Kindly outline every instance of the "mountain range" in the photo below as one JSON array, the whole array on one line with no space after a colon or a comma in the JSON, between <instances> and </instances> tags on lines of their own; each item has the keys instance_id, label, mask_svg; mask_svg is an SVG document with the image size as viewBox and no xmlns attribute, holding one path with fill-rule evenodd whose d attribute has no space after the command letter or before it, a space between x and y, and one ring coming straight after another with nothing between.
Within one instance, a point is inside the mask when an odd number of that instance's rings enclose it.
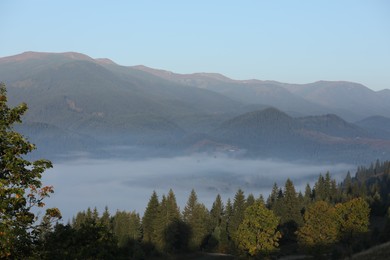
<instances>
[{"instance_id":1,"label":"mountain range","mask_svg":"<svg viewBox=\"0 0 390 260\"><path fill-rule=\"evenodd\" d=\"M93 59L81 53L47 53L27 52L18 55L0 58L0 80L6 84L11 106L25 101L29 108L22 125L16 127L37 144L42 155L59 156L77 151L102 156L122 155L126 156L161 155L176 155L198 152L225 153L233 155L301 160L364 162L388 157L390 153L390 90L374 91L358 83L320 81L308 84L290 84L273 81L249 80L234 80L215 73L180 74L141 66L121 66L108 59ZM143 149L126 149L130 147L137 147Z\"/></svg>"}]
</instances>

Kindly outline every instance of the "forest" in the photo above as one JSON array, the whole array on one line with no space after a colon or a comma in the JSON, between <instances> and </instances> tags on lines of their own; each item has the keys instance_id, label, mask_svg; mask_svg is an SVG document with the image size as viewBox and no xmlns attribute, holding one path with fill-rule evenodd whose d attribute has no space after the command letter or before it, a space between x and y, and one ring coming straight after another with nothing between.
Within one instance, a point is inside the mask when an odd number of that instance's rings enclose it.
<instances>
[{"instance_id":1,"label":"forest","mask_svg":"<svg viewBox=\"0 0 390 260\"><path fill-rule=\"evenodd\" d=\"M42 216L36 215L34 209L46 207L44 202L54 191L54 187L42 185L41 177L45 170L52 167L51 162L46 160L28 161L24 156L34 150L35 146L12 128L15 123L21 123L21 117L27 109L27 104L22 104L13 108L8 108L5 85L1 85L0 91L0 258L11 259L148 259L169 258L174 259L187 257L200 252L219 253L232 258L276 258L292 255L316 256L336 259L348 256L386 241L390 240L389 196L390 188L390 161L377 161L366 167L360 166L353 176L348 172L342 183L337 183L329 172L319 177L312 187L308 184L303 192L297 191L291 179L286 180L284 186L280 187L275 183L269 196L265 199L262 194L245 194L244 190L239 189L233 198L223 201L218 193L210 210L198 198L195 190L191 191L184 209L178 207L175 194L171 188L166 195L153 192L142 216L136 211L118 211L111 215L108 206L104 212L89 208L79 213L68 223L62 224L60 209L54 208L46 209L46 214Z\"/></svg>"}]
</instances>

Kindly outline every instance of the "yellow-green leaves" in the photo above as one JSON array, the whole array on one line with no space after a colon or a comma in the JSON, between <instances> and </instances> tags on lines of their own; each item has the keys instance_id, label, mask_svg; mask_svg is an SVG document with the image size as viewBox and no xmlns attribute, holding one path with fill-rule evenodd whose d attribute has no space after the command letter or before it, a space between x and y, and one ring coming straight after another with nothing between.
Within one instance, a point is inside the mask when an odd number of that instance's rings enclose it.
<instances>
[{"instance_id":1,"label":"yellow-green leaves","mask_svg":"<svg viewBox=\"0 0 390 260\"><path fill-rule=\"evenodd\" d=\"M279 223L280 218L275 215L271 210L267 209L263 203L256 201L252 206L248 207L245 211L244 218L243 222L239 226L237 236L238 244L240 248L246 251L253 256L259 254L267 254L275 250L279 246L278 242L282 235L276 229Z\"/></svg>"}]
</instances>

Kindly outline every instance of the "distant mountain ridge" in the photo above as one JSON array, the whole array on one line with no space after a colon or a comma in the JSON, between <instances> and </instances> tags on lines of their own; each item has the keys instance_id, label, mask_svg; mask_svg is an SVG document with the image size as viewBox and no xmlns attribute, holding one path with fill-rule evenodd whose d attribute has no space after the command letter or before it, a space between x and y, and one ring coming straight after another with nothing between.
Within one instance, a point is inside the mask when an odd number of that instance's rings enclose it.
<instances>
[{"instance_id":1,"label":"distant mountain ridge","mask_svg":"<svg viewBox=\"0 0 390 260\"><path fill-rule=\"evenodd\" d=\"M11 105L25 101L30 106L20 130L45 151L49 151L50 155L68 153L73 150L108 156L111 150L106 147L125 146L143 147L161 154L181 154L191 152L224 152L246 156L277 157L291 159L313 159L335 161L353 161L364 158L368 161L388 157L390 152L390 136L386 119L390 114L390 91L373 91L359 84L347 82L329 82L321 81L303 85L257 80L234 80L217 73L180 74L141 66L121 66L108 59L94 59L81 53L45 53L28 52L0 59L0 80L6 84ZM131 153L123 156L134 156L134 149ZM369 119L373 116L380 116L375 119Z\"/></svg>"},{"instance_id":2,"label":"distant mountain ridge","mask_svg":"<svg viewBox=\"0 0 390 260\"><path fill-rule=\"evenodd\" d=\"M355 121L370 116L375 115L390 116L390 102L385 101L390 99L390 90L374 91L360 84L351 82L341 81L319 81L307 84L291 84L274 81L250 80L233 80L219 74L207 73L179 74L167 71L153 69L143 66L135 66L134 68L144 71L168 80L215 91L240 101L247 104L260 103L266 105L277 107L288 112L293 112L303 115L308 115L308 111L312 114L326 114L330 113L337 114L350 121Z\"/></svg>"}]
</instances>

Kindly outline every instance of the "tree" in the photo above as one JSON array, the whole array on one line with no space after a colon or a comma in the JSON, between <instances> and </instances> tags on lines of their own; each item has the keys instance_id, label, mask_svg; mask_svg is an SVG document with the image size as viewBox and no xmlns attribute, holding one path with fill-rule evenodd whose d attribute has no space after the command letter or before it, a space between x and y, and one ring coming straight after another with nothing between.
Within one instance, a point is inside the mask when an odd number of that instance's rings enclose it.
<instances>
[{"instance_id":1,"label":"tree","mask_svg":"<svg viewBox=\"0 0 390 260\"><path fill-rule=\"evenodd\" d=\"M128 246L129 242L130 243L138 242L141 238L141 223L139 215L135 211L131 212L121 211L117 211L113 219L113 231L118 241L118 247L122 248Z\"/></svg>"},{"instance_id":2,"label":"tree","mask_svg":"<svg viewBox=\"0 0 390 260\"><path fill-rule=\"evenodd\" d=\"M156 239L154 243L157 248L162 252L171 253L169 252L180 251L186 248L188 244L188 240L189 236L187 226L182 222L179 209L177 205L176 198L174 192L170 189L167 196L163 195L162 200L159 207L159 213L156 222L155 235Z\"/></svg>"},{"instance_id":3,"label":"tree","mask_svg":"<svg viewBox=\"0 0 390 260\"><path fill-rule=\"evenodd\" d=\"M13 126L16 123L21 123L21 116L27 111L27 105L23 103L16 107L10 109L7 105L7 99L5 85L0 83L0 258L6 257L13 258L24 258L29 255L31 255L34 242L39 236L39 227L36 216L33 212L33 208L42 208L45 206L44 199L48 197L53 191L53 187L49 186L42 186L41 178L44 171L52 166L51 162L47 160L38 160L31 162L22 157L35 150L35 146L28 141L20 134L14 131ZM60 218L60 213L58 209L54 208L46 210L45 218L52 219Z\"/></svg>"},{"instance_id":4,"label":"tree","mask_svg":"<svg viewBox=\"0 0 390 260\"><path fill-rule=\"evenodd\" d=\"M208 241L208 247L218 252L224 253L228 251L229 245L228 235L227 230L227 226L228 218L220 195L218 194L214 202L210 211L211 225L211 229L212 233ZM231 208L231 204L229 203L230 206L227 206L227 210L231 213L232 209Z\"/></svg>"},{"instance_id":5,"label":"tree","mask_svg":"<svg viewBox=\"0 0 390 260\"><path fill-rule=\"evenodd\" d=\"M304 224L297 232L298 242L301 247L306 248L313 252L317 254L321 254L328 249L331 245L337 241L338 233L338 225L336 216L336 212L334 207L328 203L324 201L318 201L309 206L304 215Z\"/></svg>"},{"instance_id":6,"label":"tree","mask_svg":"<svg viewBox=\"0 0 390 260\"><path fill-rule=\"evenodd\" d=\"M147 243L151 243L154 242L154 232L156 223L155 222L158 216L159 212L159 202L157 194L154 190L152 194L145 211L142 219L143 235L143 241Z\"/></svg>"},{"instance_id":7,"label":"tree","mask_svg":"<svg viewBox=\"0 0 390 260\"><path fill-rule=\"evenodd\" d=\"M356 198L342 204L338 204L335 206L337 215L338 223L339 221L340 238L345 241L348 242L355 237L361 234L368 232L369 221L369 217L370 209L368 203L362 198Z\"/></svg>"},{"instance_id":8,"label":"tree","mask_svg":"<svg viewBox=\"0 0 390 260\"><path fill-rule=\"evenodd\" d=\"M228 229L229 235L235 242L236 240L236 233L238 229L239 226L243 220L244 216L244 212L246 208L246 202L244 192L240 189L236 192L235 196L232 209L232 215L229 222Z\"/></svg>"},{"instance_id":9,"label":"tree","mask_svg":"<svg viewBox=\"0 0 390 260\"><path fill-rule=\"evenodd\" d=\"M283 197L276 202L275 207L274 211L281 219L281 227L280 229L282 233L283 237L283 242L290 241L296 241L295 233L298 227L303 225L303 221L301 211L302 207L296 192L293 182L289 179L287 179L283 193Z\"/></svg>"},{"instance_id":10,"label":"tree","mask_svg":"<svg viewBox=\"0 0 390 260\"><path fill-rule=\"evenodd\" d=\"M187 203L184 209L183 214L183 218L184 222L188 225L191 231L191 235L189 241L189 246L191 250L199 249L207 235L209 234L210 224L210 218L209 213L206 207L202 204L198 202L196 192L192 190Z\"/></svg>"},{"instance_id":11,"label":"tree","mask_svg":"<svg viewBox=\"0 0 390 260\"><path fill-rule=\"evenodd\" d=\"M267 209L263 203L256 201L252 206L248 207L245 211L243 222L239 226L238 230L237 235L238 244L240 248L246 251L252 256L259 254L267 254L275 250L279 246L278 242L281 236L280 232L276 230L279 223L280 218L275 215L271 210Z\"/></svg>"}]
</instances>

